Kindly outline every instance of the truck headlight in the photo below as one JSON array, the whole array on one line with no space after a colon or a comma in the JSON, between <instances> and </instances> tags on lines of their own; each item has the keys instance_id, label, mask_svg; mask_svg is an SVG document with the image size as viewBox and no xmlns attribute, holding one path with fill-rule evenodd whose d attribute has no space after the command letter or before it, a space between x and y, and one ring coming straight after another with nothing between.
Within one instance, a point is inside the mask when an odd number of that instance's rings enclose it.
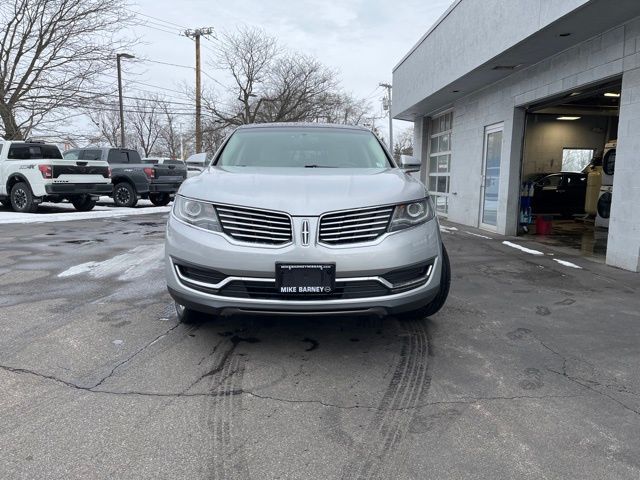
<instances>
[{"instance_id":1,"label":"truck headlight","mask_svg":"<svg viewBox=\"0 0 640 480\"><path fill-rule=\"evenodd\" d=\"M389 227L389 232L401 230L421 224L433 219L435 216L434 209L431 200L428 198L404 204L396 205Z\"/></svg>"},{"instance_id":2,"label":"truck headlight","mask_svg":"<svg viewBox=\"0 0 640 480\"><path fill-rule=\"evenodd\" d=\"M198 201L177 195L174 202L173 213L178 219L186 223L209 231L220 232L222 231L216 212L212 204Z\"/></svg>"}]
</instances>

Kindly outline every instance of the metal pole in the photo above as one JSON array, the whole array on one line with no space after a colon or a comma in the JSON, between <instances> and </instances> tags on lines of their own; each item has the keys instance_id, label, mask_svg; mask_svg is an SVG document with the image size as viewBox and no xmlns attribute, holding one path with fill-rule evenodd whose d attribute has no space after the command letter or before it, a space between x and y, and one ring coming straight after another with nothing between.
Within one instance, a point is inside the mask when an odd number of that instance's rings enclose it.
<instances>
[{"instance_id":1,"label":"metal pole","mask_svg":"<svg viewBox=\"0 0 640 480\"><path fill-rule=\"evenodd\" d=\"M121 143L120 147L123 148L125 147L125 140L124 119L123 100L122 89L121 66L121 54L117 54L117 76L118 82L119 104L120 126L120 135Z\"/></svg>"},{"instance_id":2,"label":"metal pole","mask_svg":"<svg viewBox=\"0 0 640 480\"><path fill-rule=\"evenodd\" d=\"M200 37L201 35L199 29L195 33L196 61L196 86L195 109L195 127L196 153L200 153L202 150L202 137L201 114L201 71L200 58Z\"/></svg>"},{"instance_id":3,"label":"metal pole","mask_svg":"<svg viewBox=\"0 0 640 480\"><path fill-rule=\"evenodd\" d=\"M381 83L378 85L387 89L388 106L389 124L389 148L392 155L394 154L393 149L394 151L393 136L393 129L392 106L392 85L387 83Z\"/></svg>"},{"instance_id":4,"label":"metal pole","mask_svg":"<svg viewBox=\"0 0 640 480\"><path fill-rule=\"evenodd\" d=\"M195 40L196 53L196 63L195 68L196 72L195 99L195 153L201 153L202 149L202 135L201 112L201 71L200 48L200 40L202 35L206 37L213 34L213 28L209 27L207 28L189 29L184 32L184 35Z\"/></svg>"}]
</instances>

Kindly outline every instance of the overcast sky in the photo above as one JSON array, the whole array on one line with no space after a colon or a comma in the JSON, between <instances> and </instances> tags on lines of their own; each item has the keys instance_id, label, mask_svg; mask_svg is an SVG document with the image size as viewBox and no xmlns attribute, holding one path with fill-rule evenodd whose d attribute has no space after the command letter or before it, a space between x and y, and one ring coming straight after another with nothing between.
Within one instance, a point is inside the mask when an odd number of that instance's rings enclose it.
<instances>
[{"instance_id":1,"label":"overcast sky","mask_svg":"<svg viewBox=\"0 0 640 480\"><path fill-rule=\"evenodd\" d=\"M380 81L391 82L392 69L402 57L446 10L453 0L402 0L398 2L378 0L248 0L236 1L186 0L140 0L130 9L175 24L163 23L145 16L137 16L141 23L134 31L145 42L132 53L149 59L190 66L194 66L194 48L192 40L177 35L181 27L213 27L218 32L231 30L242 24L262 27L271 35L275 36L283 47L313 55L327 65L339 71L344 88L359 97L368 97L377 108L383 92L377 86ZM177 90L181 81L193 82L193 70L145 62L127 67L133 79ZM210 76L222 78L205 58L202 66ZM203 56L212 57L213 40L203 42ZM151 87L129 84L128 91L137 88L155 90ZM394 127L399 130L410 125L405 122L395 122ZM164 91L176 101L180 100L180 94ZM203 83L213 83L204 75ZM382 120L381 127L387 124Z\"/></svg>"}]
</instances>

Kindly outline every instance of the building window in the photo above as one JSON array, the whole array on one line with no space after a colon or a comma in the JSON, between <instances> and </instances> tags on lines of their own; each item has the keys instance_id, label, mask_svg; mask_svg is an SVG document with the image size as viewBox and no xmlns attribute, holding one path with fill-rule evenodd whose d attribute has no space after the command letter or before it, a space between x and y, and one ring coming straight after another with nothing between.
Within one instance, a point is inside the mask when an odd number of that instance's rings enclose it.
<instances>
[{"instance_id":1,"label":"building window","mask_svg":"<svg viewBox=\"0 0 640 480\"><path fill-rule=\"evenodd\" d=\"M447 215L448 211L448 202L450 187L451 139L453 112L449 112L440 116L433 118L430 125L430 137L428 183L428 187L436 205L437 212L442 215Z\"/></svg>"},{"instance_id":2,"label":"building window","mask_svg":"<svg viewBox=\"0 0 640 480\"><path fill-rule=\"evenodd\" d=\"M592 161L594 154L594 150L590 149L585 149L563 148L562 171L571 172L582 172Z\"/></svg>"}]
</instances>

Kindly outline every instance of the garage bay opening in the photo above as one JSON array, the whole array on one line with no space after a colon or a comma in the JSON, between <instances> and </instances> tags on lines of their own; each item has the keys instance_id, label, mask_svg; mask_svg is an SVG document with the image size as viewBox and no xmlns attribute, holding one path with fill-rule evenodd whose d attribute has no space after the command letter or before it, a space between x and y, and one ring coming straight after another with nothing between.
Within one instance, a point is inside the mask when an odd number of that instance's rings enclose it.
<instances>
[{"instance_id":1,"label":"garage bay opening","mask_svg":"<svg viewBox=\"0 0 640 480\"><path fill-rule=\"evenodd\" d=\"M562 97L530 107L527 111L521 182L521 199L519 217L520 233L524 235L536 235L537 241L557 246L563 246L578 250L587 256L604 258L606 253L618 127L621 81L615 80L595 87L566 92Z\"/></svg>"}]
</instances>

